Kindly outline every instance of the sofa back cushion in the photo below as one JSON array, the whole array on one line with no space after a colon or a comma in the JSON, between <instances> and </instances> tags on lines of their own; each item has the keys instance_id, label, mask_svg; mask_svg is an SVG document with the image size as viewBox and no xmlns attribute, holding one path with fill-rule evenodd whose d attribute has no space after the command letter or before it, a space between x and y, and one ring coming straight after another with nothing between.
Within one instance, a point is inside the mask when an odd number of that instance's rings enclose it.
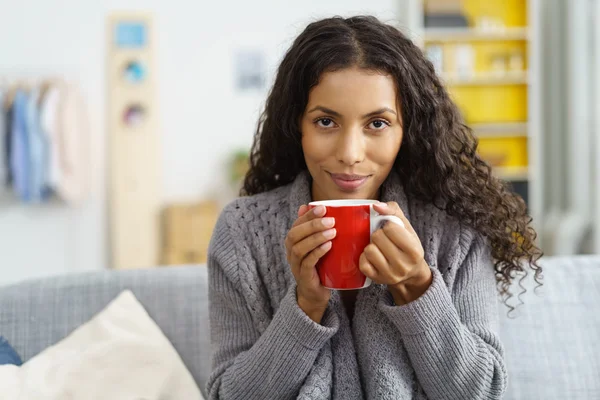
<instances>
[{"instance_id":1,"label":"sofa back cushion","mask_svg":"<svg viewBox=\"0 0 600 400\"><path fill-rule=\"evenodd\" d=\"M208 318L207 276L205 267L201 266L176 267L130 270L111 270L34 280L0 288L0 332L11 344L24 362L64 338L99 312L123 290L130 289L175 348L203 392L210 369L210 344Z\"/></svg>"},{"instance_id":2,"label":"sofa back cushion","mask_svg":"<svg viewBox=\"0 0 600 400\"><path fill-rule=\"evenodd\" d=\"M509 375L509 384L506 399L542 399L546 400L591 399L600 399L600 256L579 257L547 258L541 259L544 270L544 286L534 291L534 282L528 279L524 282L527 292L521 297L524 303L509 317L506 306L500 306L501 328L500 334L504 344ZM519 286L514 286L512 290L519 294ZM511 299L509 304L515 304L515 299Z\"/></svg>"}]
</instances>

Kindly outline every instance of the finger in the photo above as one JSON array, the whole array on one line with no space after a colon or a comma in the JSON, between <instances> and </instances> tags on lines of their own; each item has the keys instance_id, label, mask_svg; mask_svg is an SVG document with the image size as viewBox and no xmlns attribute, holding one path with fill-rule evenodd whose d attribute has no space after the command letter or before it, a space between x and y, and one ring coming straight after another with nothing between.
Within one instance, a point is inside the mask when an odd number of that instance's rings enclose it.
<instances>
[{"instance_id":1,"label":"finger","mask_svg":"<svg viewBox=\"0 0 600 400\"><path fill-rule=\"evenodd\" d=\"M284 242L284 245L286 249L286 256L289 262L292 263L292 258L297 261L297 257L292 257L292 253L292 249L296 243L302 240L311 234L316 231L327 229L336 222L331 218L321 222L322 227L319 227L318 216L326 212L325 207L319 206L312 209L305 205L301 205L298 210L299 217L294 224L288 233ZM309 221L314 221L312 227L316 229L309 229L309 227L302 225L307 223ZM298 229L299 226L303 226L302 228Z\"/></svg>"},{"instance_id":2,"label":"finger","mask_svg":"<svg viewBox=\"0 0 600 400\"><path fill-rule=\"evenodd\" d=\"M337 233L334 227L325 231L313 234L299 242L298 242L292 247L291 252L292 261L299 264L303 261L305 257L314 250L328 241L330 241L335 237Z\"/></svg>"},{"instance_id":3,"label":"finger","mask_svg":"<svg viewBox=\"0 0 600 400\"><path fill-rule=\"evenodd\" d=\"M388 264L392 265L397 263L397 260L401 259L403 254L401 248L394 243L381 228L373 234L371 238L372 242L377 248L381 253L386 260ZM398 225L396 228L402 230Z\"/></svg>"},{"instance_id":4,"label":"finger","mask_svg":"<svg viewBox=\"0 0 600 400\"><path fill-rule=\"evenodd\" d=\"M308 254L304 259L301 264L300 270L300 274L301 278L309 280L313 277L316 272L315 269L317 262L331 249L332 245L331 241L327 241L319 246Z\"/></svg>"},{"instance_id":5,"label":"finger","mask_svg":"<svg viewBox=\"0 0 600 400\"><path fill-rule=\"evenodd\" d=\"M321 232L325 230L333 228L335 224L335 218L327 217L325 218L318 218L312 219L301 224L296 226L292 227L288 233L288 244L292 246L300 242L306 238L316 233Z\"/></svg>"},{"instance_id":6,"label":"finger","mask_svg":"<svg viewBox=\"0 0 600 400\"><path fill-rule=\"evenodd\" d=\"M416 235L393 223L387 223L380 230L389 241L403 252L411 256L411 257L417 255L422 248L421 244ZM376 231L372 236L380 236Z\"/></svg>"},{"instance_id":7,"label":"finger","mask_svg":"<svg viewBox=\"0 0 600 400\"><path fill-rule=\"evenodd\" d=\"M299 215L299 216L297 220L294 222L293 226L297 226L302 224L313 219L322 217L324 216L326 212L326 208L323 206L318 206L316 207L311 209L307 206L307 211L303 215ZM300 208L298 213L299 214L300 214Z\"/></svg>"},{"instance_id":8,"label":"finger","mask_svg":"<svg viewBox=\"0 0 600 400\"><path fill-rule=\"evenodd\" d=\"M298 213L298 217L302 217L304 215L310 210L308 206L306 205L301 205L299 208Z\"/></svg>"},{"instance_id":9,"label":"finger","mask_svg":"<svg viewBox=\"0 0 600 400\"><path fill-rule=\"evenodd\" d=\"M377 213L383 215L394 215L395 213L394 207L389 204L396 202L384 203L385 202L380 202L373 205L374 208Z\"/></svg>"},{"instance_id":10,"label":"finger","mask_svg":"<svg viewBox=\"0 0 600 400\"><path fill-rule=\"evenodd\" d=\"M363 253L365 255L366 259L377 271L379 275L385 274L390 268L389 267L388 261L381 252L375 244L371 243L365 249Z\"/></svg>"},{"instance_id":11,"label":"finger","mask_svg":"<svg viewBox=\"0 0 600 400\"><path fill-rule=\"evenodd\" d=\"M376 281L377 275L378 277L378 273L377 271L367 259L365 253L362 253L359 259L359 268L362 273L366 276L374 281Z\"/></svg>"}]
</instances>

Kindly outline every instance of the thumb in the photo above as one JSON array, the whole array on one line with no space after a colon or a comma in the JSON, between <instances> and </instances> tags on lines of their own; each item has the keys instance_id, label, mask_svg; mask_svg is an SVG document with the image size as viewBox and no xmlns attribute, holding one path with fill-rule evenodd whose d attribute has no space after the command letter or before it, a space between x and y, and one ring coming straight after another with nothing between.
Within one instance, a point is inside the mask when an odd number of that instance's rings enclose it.
<instances>
[{"instance_id":1,"label":"thumb","mask_svg":"<svg viewBox=\"0 0 600 400\"><path fill-rule=\"evenodd\" d=\"M381 202L373 205L373 207L378 214L383 215L394 215L396 210L388 204L386 203L381 203Z\"/></svg>"}]
</instances>

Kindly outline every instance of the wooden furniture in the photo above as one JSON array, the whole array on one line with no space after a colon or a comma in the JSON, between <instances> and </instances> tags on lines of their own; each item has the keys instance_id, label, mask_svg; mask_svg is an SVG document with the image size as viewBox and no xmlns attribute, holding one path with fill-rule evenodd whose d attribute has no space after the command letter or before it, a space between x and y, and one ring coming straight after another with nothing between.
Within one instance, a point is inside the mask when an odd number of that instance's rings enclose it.
<instances>
[{"instance_id":1,"label":"wooden furniture","mask_svg":"<svg viewBox=\"0 0 600 400\"><path fill-rule=\"evenodd\" d=\"M197 203L173 205L166 207L163 213L163 242L161 260L162 265L200 264L207 262L207 253L212 233L220 211L217 202L205 201Z\"/></svg>"},{"instance_id":2,"label":"wooden furniture","mask_svg":"<svg viewBox=\"0 0 600 400\"><path fill-rule=\"evenodd\" d=\"M156 266L158 262L160 241L159 234L160 192L158 128L158 114L156 98L156 71L154 59L155 40L151 15L142 13L114 13L107 17L107 122L109 141L109 165L110 239L113 269Z\"/></svg>"}]
</instances>

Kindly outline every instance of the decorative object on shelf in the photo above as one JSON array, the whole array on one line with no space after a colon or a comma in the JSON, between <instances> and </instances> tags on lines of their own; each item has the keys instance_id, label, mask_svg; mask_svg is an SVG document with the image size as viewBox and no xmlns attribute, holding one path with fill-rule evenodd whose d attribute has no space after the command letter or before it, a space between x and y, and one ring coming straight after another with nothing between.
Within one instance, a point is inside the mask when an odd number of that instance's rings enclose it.
<instances>
[{"instance_id":1,"label":"decorative object on shelf","mask_svg":"<svg viewBox=\"0 0 600 400\"><path fill-rule=\"evenodd\" d=\"M468 21L462 11L462 0L425 0L424 26L428 28L459 28L468 26Z\"/></svg>"},{"instance_id":2,"label":"decorative object on shelf","mask_svg":"<svg viewBox=\"0 0 600 400\"><path fill-rule=\"evenodd\" d=\"M502 76L506 74L506 53L493 53L490 58L490 71L496 76Z\"/></svg>"},{"instance_id":3,"label":"decorative object on shelf","mask_svg":"<svg viewBox=\"0 0 600 400\"><path fill-rule=\"evenodd\" d=\"M455 72L458 79L466 79L470 78L474 76L474 50L472 44L463 43L455 46L454 56L455 66Z\"/></svg>"},{"instance_id":4,"label":"decorative object on shelf","mask_svg":"<svg viewBox=\"0 0 600 400\"><path fill-rule=\"evenodd\" d=\"M476 19L476 23L475 25L476 29L486 32L501 32L506 28L502 20L499 18L488 16L480 16Z\"/></svg>"},{"instance_id":5,"label":"decorative object on shelf","mask_svg":"<svg viewBox=\"0 0 600 400\"><path fill-rule=\"evenodd\" d=\"M519 50L514 50L514 51L510 53L509 60L509 70L512 71L524 71L524 58L523 53Z\"/></svg>"},{"instance_id":6,"label":"decorative object on shelf","mask_svg":"<svg viewBox=\"0 0 600 400\"><path fill-rule=\"evenodd\" d=\"M123 76L124 80L130 83L136 84L141 82L145 79L146 75L146 69L144 64L140 61L135 60L127 62L123 70Z\"/></svg>"},{"instance_id":7,"label":"decorative object on shelf","mask_svg":"<svg viewBox=\"0 0 600 400\"><path fill-rule=\"evenodd\" d=\"M444 69L444 62L443 51L442 46L435 44L431 44L426 46L426 54L427 58L431 61L437 74L443 73Z\"/></svg>"},{"instance_id":8,"label":"decorative object on shelf","mask_svg":"<svg viewBox=\"0 0 600 400\"><path fill-rule=\"evenodd\" d=\"M143 122L145 118L146 112L143 105L139 104L132 104L125 108L123 115L123 122L126 126L130 128L134 128L140 126Z\"/></svg>"}]
</instances>

